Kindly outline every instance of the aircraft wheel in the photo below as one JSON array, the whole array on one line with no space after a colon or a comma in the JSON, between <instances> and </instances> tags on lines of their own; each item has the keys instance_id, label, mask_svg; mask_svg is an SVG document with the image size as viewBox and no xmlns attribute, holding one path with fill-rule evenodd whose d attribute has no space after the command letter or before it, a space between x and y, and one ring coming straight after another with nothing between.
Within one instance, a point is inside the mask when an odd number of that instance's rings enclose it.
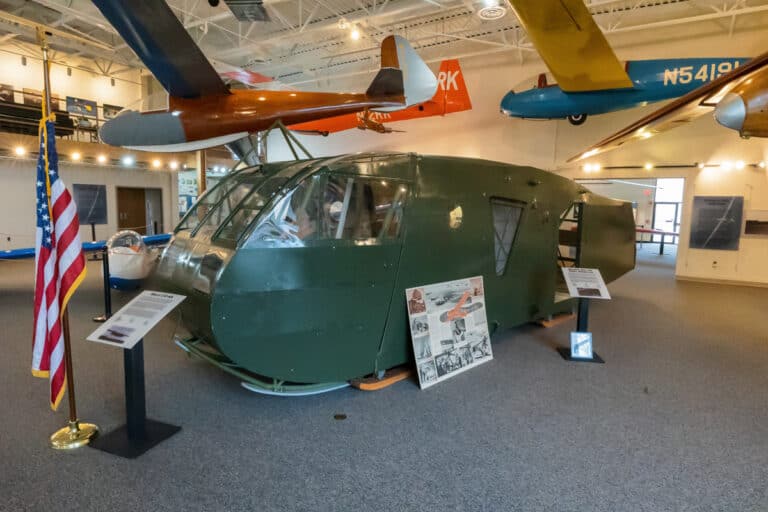
<instances>
[{"instance_id":1,"label":"aircraft wheel","mask_svg":"<svg viewBox=\"0 0 768 512\"><path fill-rule=\"evenodd\" d=\"M582 124L586 121L588 115L584 114L579 114L577 115L571 115L567 116L568 121L574 126L578 126Z\"/></svg>"}]
</instances>

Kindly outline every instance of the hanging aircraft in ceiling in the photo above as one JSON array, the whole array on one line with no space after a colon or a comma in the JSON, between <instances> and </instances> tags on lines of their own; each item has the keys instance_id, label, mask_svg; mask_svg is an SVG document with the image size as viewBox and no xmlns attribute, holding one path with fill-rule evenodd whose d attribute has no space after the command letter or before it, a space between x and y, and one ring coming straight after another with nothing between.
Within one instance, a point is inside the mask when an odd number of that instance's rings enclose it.
<instances>
[{"instance_id":1,"label":"hanging aircraft in ceiling","mask_svg":"<svg viewBox=\"0 0 768 512\"><path fill-rule=\"evenodd\" d=\"M278 119L287 125L368 110L388 111L401 109L427 101L434 96L437 86L436 77L404 38L397 36L387 36L381 44L381 68L365 93L350 94L294 91L230 90L164 0L144 1L93 0L95 4L170 95L168 108L162 111L142 112L126 110L102 126L100 133L101 139L108 144L142 150L164 152L189 151L231 143L246 137L251 133L269 129Z\"/></svg>"},{"instance_id":2,"label":"hanging aircraft in ceiling","mask_svg":"<svg viewBox=\"0 0 768 512\"><path fill-rule=\"evenodd\" d=\"M592 146L582 153L569 159L568 162L590 157L616 148L632 140L647 139L657 134L693 120L700 116L714 111L714 119L723 126L738 131L741 137L768 137L768 53L764 53L746 64L672 102Z\"/></svg>"},{"instance_id":3,"label":"hanging aircraft in ceiling","mask_svg":"<svg viewBox=\"0 0 768 512\"><path fill-rule=\"evenodd\" d=\"M595 115L642 106L655 102L679 97L730 72L750 59L745 57L667 59L627 61L623 66L616 56L582 0L510 0L517 16L557 83L549 83L545 74L540 74L534 88L520 92L509 91L501 100L501 112L512 117L539 119L568 119L572 125L582 125L589 115Z\"/></svg>"},{"instance_id":4,"label":"hanging aircraft in ceiling","mask_svg":"<svg viewBox=\"0 0 768 512\"><path fill-rule=\"evenodd\" d=\"M442 116L446 114L469 110L473 107L470 98L458 59L450 59L441 62L437 78L438 86L437 91L431 100L402 110L390 112L376 112L371 110L292 125L287 128L297 132L323 135L356 128L363 130L370 130L380 133L389 133L396 130L384 125L393 122L435 116Z\"/></svg>"}]
</instances>

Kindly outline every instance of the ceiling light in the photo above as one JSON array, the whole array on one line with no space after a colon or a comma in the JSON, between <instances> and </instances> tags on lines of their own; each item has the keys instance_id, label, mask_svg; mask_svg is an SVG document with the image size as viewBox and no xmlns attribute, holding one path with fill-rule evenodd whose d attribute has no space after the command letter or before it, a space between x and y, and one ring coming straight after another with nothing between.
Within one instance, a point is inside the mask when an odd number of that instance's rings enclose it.
<instances>
[{"instance_id":1,"label":"ceiling light","mask_svg":"<svg viewBox=\"0 0 768 512\"><path fill-rule=\"evenodd\" d=\"M740 160L739 160L735 162L735 167L737 170L741 170L744 169L745 165L744 161Z\"/></svg>"},{"instance_id":2,"label":"ceiling light","mask_svg":"<svg viewBox=\"0 0 768 512\"><path fill-rule=\"evenodd\" d=\"M174 160L169 163L169 168L172 170L177 170L179 166L178 162Z\"/></svg>"},{"instance_id":3,"label":"ceiling light","mask_svg":"<svg viewBox=\"0 0 768 512\"><path fill-rule=\"evenodd\" d=\"M505 0L484 0L475 3L475 8L477 16L481 19L487 21L497 20L503 18L507 12L507 5Z\"/></svg>"},{"instance_id":4,"label":"ceiling light","mask_svg":"<svg viewBox=\"0 0 768 512\"><path fill-rule=\"evenodd\" d=\"M653 169L654 167L654 165L652 163L648 162L649 163L645 163L644 168L645 170L649 171Z\"/></svg>"},{"instance_id":5,"label":"ceiling light","mask_svg":"<svg viewBox=\"0 0 768 512\"><path fill-rule=\"evenodd\" d=\"M17 146L16 148L15 146L14 153L18 156L23 156L26 154L26 150L25 148L21 146Z\"/></svg>"},{"instance_id":6,"label":"ceiling light","mask_svg":"<svg viewBox=\"0 0 768 512\"><path fill-rule=\"evenodd\" d=\"M103 164L107 162L107 157L103 154L101 154L97 156L97 159L98 163Z\"/></svg>"},{"instance_id":7,"label":"ceiling light","mask_svg":"<svg viewBox=\"0 0 768 512\"><path fill-rule=\"evenodd\" d=\"M598 163L596 163L592 165L592 168L593 172L599 172L601 169L601 165Z\"/></svg>"},{"instance_id":8,"label":"ceiling light","mask_svg":"<svg viewBox=\"0 0 768 512\"><path fill-rule=\"evenodd\" d=\"M730 161L724 161L720 163L720 168L727 171L732 169L733 165Z\"/></svg>"},{"instance_id":9,"label":"ceiling light","mask_svg":"<svg viewBox=\"0 0 768 512\"><path fill-rule=\"evenodd\" d=\"M71 155L71 159L74 161L79 161L81 158L81 154L78 152L73 152Z\"/></svg>"},{"instance_id":10,"label":"ceiling light","mask_svg":"<svg viewBox=\"0 0 768 512\"><path fill-rule=\"evenodd\" d=\"M121 161L124 166L132 166L135 162L133 157L129 155L127 155L122 157Z\"/></svg>"},{"instance_id":11,"label":"ceiling light","mask_svg":"<svg viewBox=\"0 0 768 512\"><path fill-rule=\"evenodd\" d=\"M342 17L338 21L338 28L341 30L346 30L349 26L349 25L346 19Z\"/></svg>"},{"instance_id":12,"label":"ceiling light","mask_svg":"<svg viewBox=\"0 0 768 512\"><path fill-rule=\"evenodd\" d=\"M766 167L766 163L765 161L761 161L758 163L758 167L762 168L760 169L765 169Z\"/></svg>"},{"instance_id":13,"label":"ceiling light","mask_svg":"<svg viewBox=\"0 0 768 512\"><path fill-rule=\"evenodd\" d=\"M151 163L152 163L152 167L156 169L160 168L162 164L161 160L157 159L153 159Z\"/></svg>"},{"instance_id":14,"label":"ceiling light","mask_svg":"<svg viewBox=\"0 0 768 512\"><path fill-rule=\"evenodd\" d=\"M699 169L703 169L705 166L705 164L703 163L698 163L697 166Z\"/></svg>"},{"instance_id":15,"label":"ceiling light","mask_svg":"<svg viewBox=\"0 0 768 512\"><path fill-rule=\"evenodd\" d=\"M266 97L262 96L258 97L258 100L261 101L265 101L266 99Z\"/></svg>"},{"instance_id":16,"label":"ceiling light","mask_svg":"<svg viewBox=\"0 0 768 512\"><path fill-rule=\"evenodd\" d=\"M356 41L360 39L361 35L360 30L356 27L354 28L353 28L350 34L351 39Z\"/></svg>"}]
</instances>

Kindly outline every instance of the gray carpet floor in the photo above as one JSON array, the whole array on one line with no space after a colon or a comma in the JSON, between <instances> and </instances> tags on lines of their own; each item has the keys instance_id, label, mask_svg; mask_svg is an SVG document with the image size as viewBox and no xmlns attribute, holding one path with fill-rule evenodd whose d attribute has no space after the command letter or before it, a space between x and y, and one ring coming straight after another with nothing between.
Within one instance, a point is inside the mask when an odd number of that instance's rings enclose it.
<instances>
[{"instance_id":1,"label":"gray carpet floor","mask_svg":"<svg viewBox=\"0 0 768 512\"><path fill-rule=\"evenodd\" d=\"M177 322L168 319L145 341L148 411L151 418L183 426L181 432L136 460L124 460L86 447L70 454L50 450L47 436L66 424L66 404L55 414L46 405L47 383L29 375L32 287L32 262L0 263L0 510L165 511L229 510L282 511L598 511L768 510L768 329L768 289L674 281L672 257L655 255L656 246L648 245L640 250L638 269L610 286L614 301L593 303L590 321L597 351L608 364L565 363L552 348L566 344L571 323L550 329L525 326L494 336L494 361L423 392L410 380L373 394L350 389L320 396L292 399L255 395L241 388L237 380L185 355L170 341ZM95 326L89 319L101 311L99 263L89 263L89 278L71 305L76 389L81 417L108 431L124 423L122 355L118 349L83 341ZM117 306L129 297L115 292ZM347 414L347 420L334 420L336 413Z\"/></svg>"}]
</instances>

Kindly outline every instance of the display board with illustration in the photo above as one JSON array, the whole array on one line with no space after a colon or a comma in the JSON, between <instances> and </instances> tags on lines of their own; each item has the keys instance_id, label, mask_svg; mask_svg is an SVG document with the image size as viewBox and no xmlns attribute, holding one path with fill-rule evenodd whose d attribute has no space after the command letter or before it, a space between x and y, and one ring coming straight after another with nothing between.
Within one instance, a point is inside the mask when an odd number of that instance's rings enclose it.
<instances>
[{"instance_id":1,"label":"display board with illustration","mask_svg":"<svg viewBox=\"0 0 768 512\"><path fill-rule=\"evenodd\" d=\"M689 247L693 249L727 250L738 251L741 232L744 200L743 196L694 196Z\"/></svg>"},{"instance_id":2,"label":"display board with illustration","mask_svg":"<svg viewBox=\"0 0 768 512\"><path fill-rule=\"evenodd\" d=\"M89 117L97 117L97 105L95 101L68 96L66 98L66 105L67 113Z\"/></svg>"},{"instance_id":3,"label":"display board with illustration","mask_svg":"<svg viewBox=\"0 0 768 512\"><path fill-rule=\"evenodd\" d=\"M492 359L492 353L486 313L483 280L482 276L406 289L406 296L412 340L420 385L424 389L455 375Z\"/></svg>"}]
</instances>

